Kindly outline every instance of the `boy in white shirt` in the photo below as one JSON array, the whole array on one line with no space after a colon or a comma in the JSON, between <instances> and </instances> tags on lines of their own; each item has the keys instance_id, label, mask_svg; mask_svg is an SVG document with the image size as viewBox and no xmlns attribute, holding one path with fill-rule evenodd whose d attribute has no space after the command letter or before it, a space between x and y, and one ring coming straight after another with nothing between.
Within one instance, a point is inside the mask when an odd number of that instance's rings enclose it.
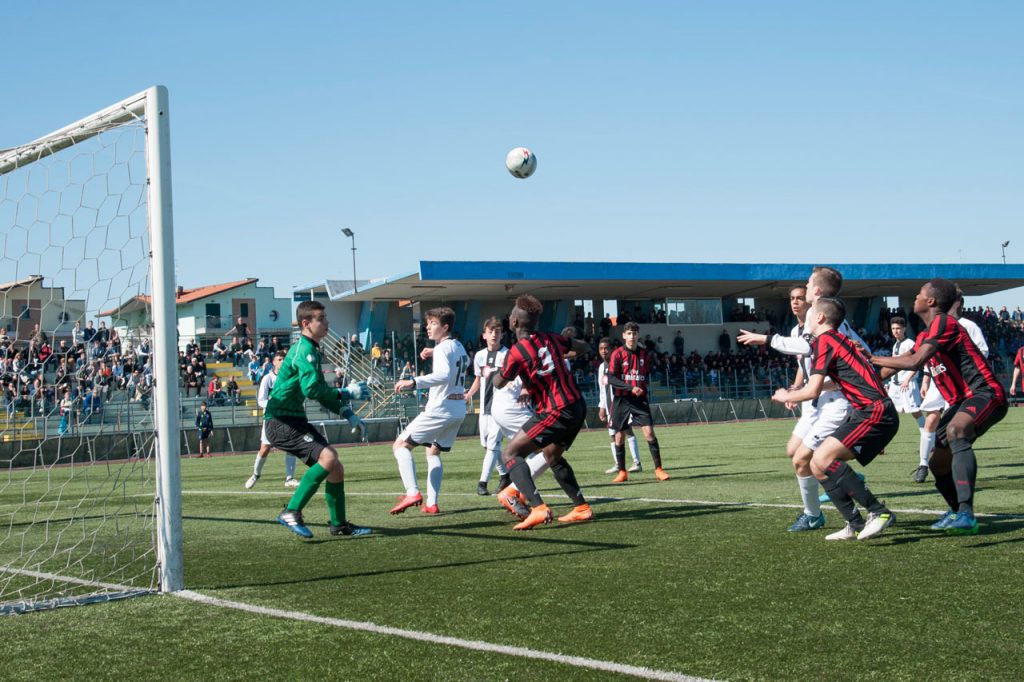
<instances>
[{"instance_id":1,"label":"boy in white shirt","mask_svg":"<svg viewBox=\"0 0 1024 682\"><path fill-rule=\"evenodd\" d=\"M447 307L431 309L426 314L427 335L436 345L421 352L421 359L434 358L431 374L396 382L394 388L395 392L429 388L429 397L426 407L399 435L392 447L406 493L391 510L390 514L400 514L410 507L423 505L423 499L417 486L415 466L411 451L418 445L426 445L427 477L427 500L421 511L427 514L439 514L438 497L443 477L441 452L450 452L466 414L465 379L471 362L461 343L451 338L455 317L454 311Z\"/></svg>"},{"instance_id":2,"label":"boy in white shirt","mask_svg":"<svg viewBox=\"0 0 1024 682\"><path fill-rule=\"evenodd\" d=\"M491 382L484 382L481 388L481 380L484 375L485 367L499 368L503 365L507 349L500 342L502 327L501 323L496 317L491 317L485 322L482 334L486 345L475 354L473 361L475 380L466 394L467 406L471 405L472 397L481 392L479 423L480 442L485 451L477 491L477 495L488 495L487 482L492 471L497 466L500 477L497 489L500 491L511 483L501 459L502 431L492 415L496 390Z\"/></svg>"},{"instance_id":3,"label":"boy in white shirt","mask_svg":"<svg viewBox=\"0 0 1024 682\"><path fill-rule=\"evenodd\" d=\"M285 351L279 351L273 356L272 368L262 379L259 386L257 397L257 403L260 409L265 409L279 369L286 355ZM245 488L250 489L254 487L259 479L272 447L266 433L265 421L261 433L261 445L254 462L253 475L245 482ZM293 488L298 486L299 482L294 476L297 461L295 455L285 454L286 479L284 485Z\"/></svg>"}]
</instances>

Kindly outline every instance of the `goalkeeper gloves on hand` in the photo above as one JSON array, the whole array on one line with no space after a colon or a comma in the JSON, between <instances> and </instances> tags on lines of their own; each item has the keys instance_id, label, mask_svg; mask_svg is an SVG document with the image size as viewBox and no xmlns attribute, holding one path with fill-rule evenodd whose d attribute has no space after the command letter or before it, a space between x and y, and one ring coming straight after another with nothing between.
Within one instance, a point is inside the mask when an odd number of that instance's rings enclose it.
<instances>
[{"instance_id":1,"label":"goalkeeper gloves on hand","mask_svg":"<svg viewBox=\"0 0 1024 682\"><path fill-rule=\"evenodd\" d=\"M371 396L370 388L365 381L351 382L346 388L339 389L339 394L342 398L346 398L350 400L358 400L363 401L368 400Z\"/></svg>"}]
</instances>

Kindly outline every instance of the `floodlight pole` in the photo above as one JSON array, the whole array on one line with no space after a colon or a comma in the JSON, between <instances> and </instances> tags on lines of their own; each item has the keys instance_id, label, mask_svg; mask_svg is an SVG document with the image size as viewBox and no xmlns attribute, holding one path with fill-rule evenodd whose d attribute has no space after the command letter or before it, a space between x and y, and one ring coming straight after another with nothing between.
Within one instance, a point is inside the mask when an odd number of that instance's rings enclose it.
<instances>
[{"instance_id":1,"label":"floodlight pole","mask_svg":"<svg viewBox=\"0 0 1024 682\"><path fill-rule=\"evenodd\" d=\"M1003 263L1005 266L1006 262L1006 255L1005 251L1006 247L1010 244L1009 240L1002 242L1001 246L1002 248L1002 257Z\"/></svg>"},{"instance_id":2,"label":"floodlight pole","mask_svg":"<svg viewBox=\"0 0 1024 682\"><path fill-rule=\"evenodd\" d=\"M342 228L342 233L351 239L352 243L351 249L352 253L353 273L353 293L358 293L357 287L356 266L356 249L354 236L354 232L348 228Z\"/></svg>"}]
</instances>

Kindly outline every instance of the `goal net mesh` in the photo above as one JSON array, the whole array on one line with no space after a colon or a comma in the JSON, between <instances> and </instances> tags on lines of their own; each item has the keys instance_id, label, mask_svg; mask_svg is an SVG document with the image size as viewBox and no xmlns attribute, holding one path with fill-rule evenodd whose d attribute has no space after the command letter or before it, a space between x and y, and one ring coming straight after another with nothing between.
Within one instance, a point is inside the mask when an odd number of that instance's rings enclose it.
<instances>
[{"instance_id":1,"label":"goal net mesh","mask_svg":"<svg viewBox=\"0 0 1024 682\"><path fill-rule=\"evenodd\" d=\"M153 356L168 349L157 348L153 333L146 123L143 113L85 123L88 134L69 132L0 152L0 247L0 487L0 611L6 613L115 598L156 589L159 580L155 545L157 472L155 450Z\"/></svg>"}]
</instances>

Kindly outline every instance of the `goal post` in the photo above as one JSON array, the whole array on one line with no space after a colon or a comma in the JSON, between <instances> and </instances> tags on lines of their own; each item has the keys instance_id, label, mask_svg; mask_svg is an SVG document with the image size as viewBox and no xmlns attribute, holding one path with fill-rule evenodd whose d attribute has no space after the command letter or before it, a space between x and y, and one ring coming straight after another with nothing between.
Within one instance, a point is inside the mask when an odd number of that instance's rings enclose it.
<instances>
[{"instance_id":1,"label":"goal post","mask_svg":"<svg viewBox=\"0 0 1024 682\"><path fill-rule=\"evenodd\" d=\"M168 92L164 86L155 86L33 141L0 151L0 423L0 614L184 588L180 475L180 420Z\"/></svg>"}]
</instances>

